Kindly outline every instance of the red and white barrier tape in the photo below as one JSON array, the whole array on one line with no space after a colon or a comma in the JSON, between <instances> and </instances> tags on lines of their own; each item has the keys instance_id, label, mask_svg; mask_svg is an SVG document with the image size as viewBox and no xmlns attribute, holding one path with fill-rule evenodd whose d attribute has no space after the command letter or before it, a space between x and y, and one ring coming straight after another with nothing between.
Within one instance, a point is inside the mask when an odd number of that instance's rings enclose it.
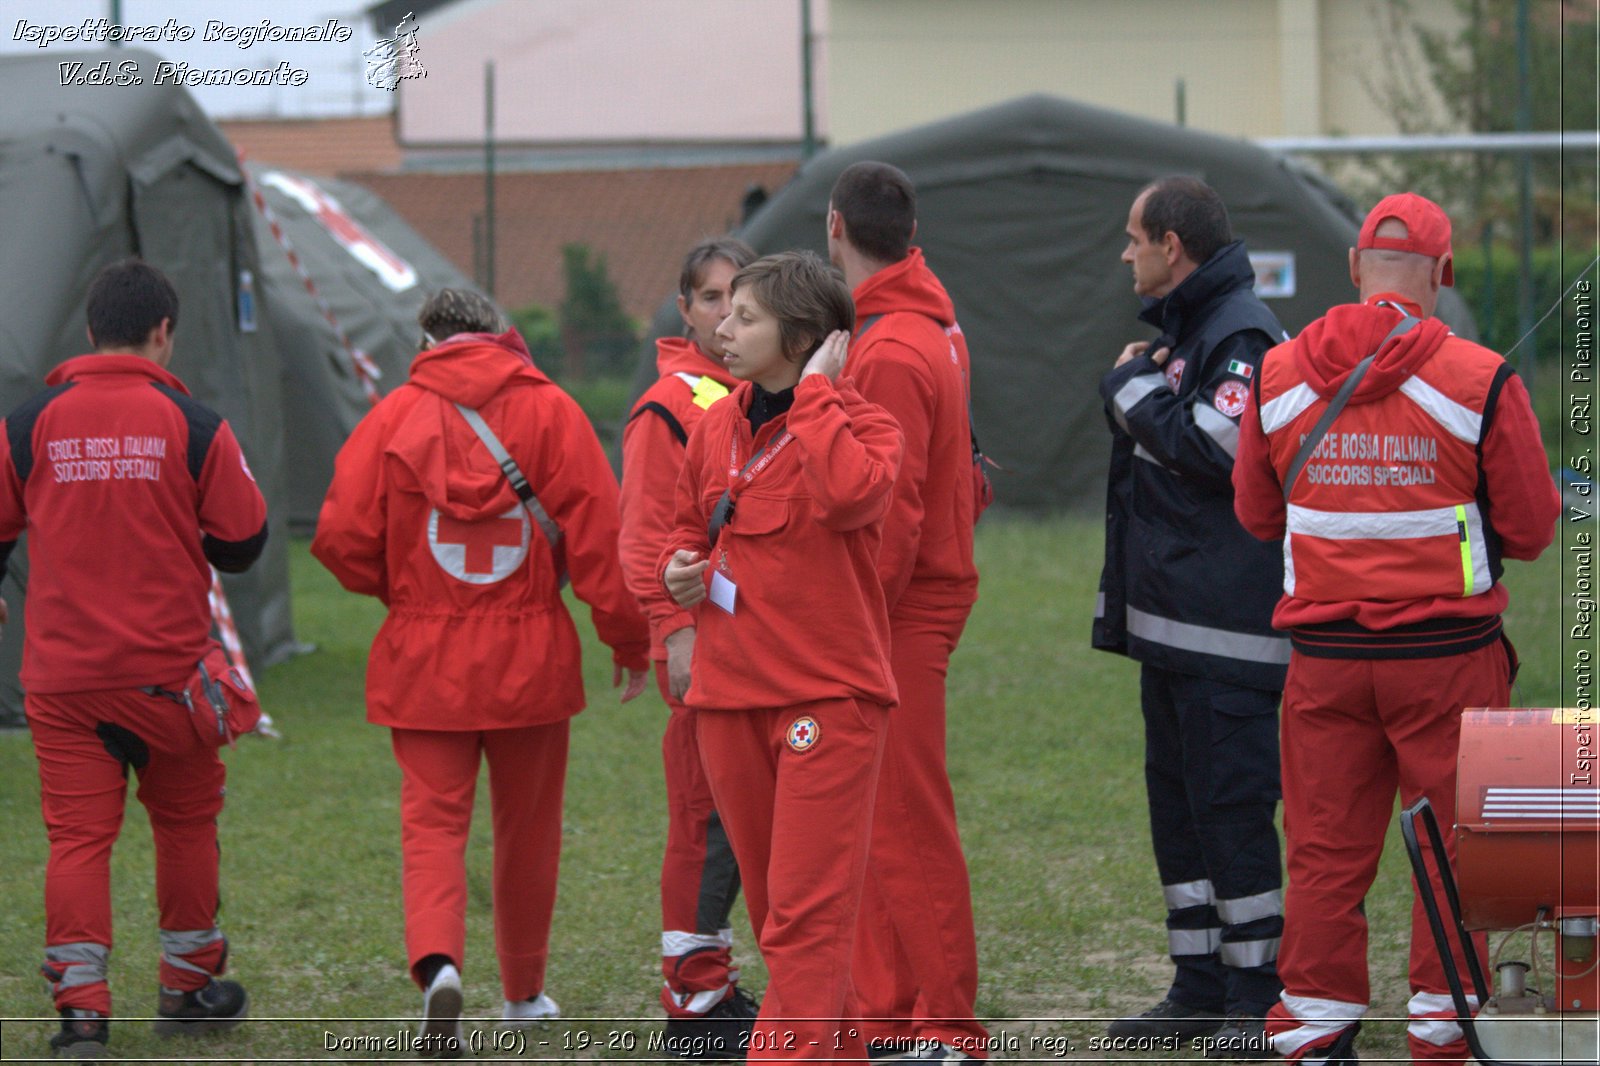
<instances>
[{"instance_id":1,"label":"red and white barrier tape","mask_svg":"<svg viewBox=\"0 0 1600 1066\"><path fill-rule=\"evenodd\" d=\"M375 405L381 397L376 384L380 371L367 354L352 343L322 296L289 240L279 220L268 204L263 194L246 167L244 153L239 150L237 158L255 207L265 220L272 235L283 251L322 315L328 323L351 362L356 377L369 401Z\"/></svg>"}]
</instances>

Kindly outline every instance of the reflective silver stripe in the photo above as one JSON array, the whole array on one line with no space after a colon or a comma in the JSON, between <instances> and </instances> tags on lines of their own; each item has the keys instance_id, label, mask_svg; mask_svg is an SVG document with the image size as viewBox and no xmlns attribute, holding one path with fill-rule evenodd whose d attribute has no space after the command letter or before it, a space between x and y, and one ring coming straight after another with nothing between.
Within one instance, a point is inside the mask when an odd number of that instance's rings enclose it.
<instances>
[{"instance_id":1,"label":"reflective silver stripe","mask_svg":"<svg viewBox=\"0 0 1600 1066\"><path fill-rule=\"evenodd\" d=\"M159 930L159 938L164 962L176 968L210 976L212 971L189 962L184 956L199 952L222 940L224 935L215 927L207 930L179 931Z\"/></svg>"},{"instance_id":2,"label":"reflective silver stripe","mask_svg":"<svg viewBox=\"0 0 1600 1066\"><path fill-rule=\"evenodd\" d=\"M1454 506L1412 511L1374 512L1338 512L1322 511L1291 504L1287 507L1287 529L1289 533L1334 540L1363 539L1393 540L1457 535L1457 514ZM1467 504L1469 524L1482 524L1476 504Z\"/></svg>"},{"instance_id":3,"label":"reflective silver stripe","mask_svg":"<svg viewBox=\"0 0 1600 1066\"><path fill-rule=\"evenodd\" d=\"M1130 606L1126 611L1128 632L1143 639L1178 649L1242 660L1277 665L1287 665L1290 655L1290 642L1288 638L1259 636L1180 622L1144 612Z\"/></svg>"},{"instance_id":4,"label":"reflective silver stripe","mask_svg":"<svg viewBox=\"0 0 1600 1066\"><path fill-rule=\"evenodd\" d=\"M1284 577L1284 589L1287 594L1294 595L1296 582L1292 548L1292 535L1286 533L1282 543L1282 550Z\"/></svg>"},{"instance_id":5,"label":"reflective silver stripe","mask_svg":"<svg viewBox=\"0 0 1600 1066\"><path fill-rule=\"evenodd\" d=\"M1164 885L1163 890L1166 905L1169 910L1174 910L1210 904L1214 901L1213 887L1209 880L1199 880L1183 883Z\"/></svg>"},{"instance_id":6,"label":"reflective silver stripe","mask_svg":"<svg viewBox=\"0 0 1600 1066\"><path fill-rule=\"evenodd\" d=\"M1217 952L1220 944L1221 930L1216 928L1193 930L1168 930L1169 953L1174 956L1212 955Z\"/></svg>"},{"instance_id":7,"label":"reflective silver stripe","mask_svg":"<svg viewBox=\"0 0 1600 1066\"><path fill-rule=\"evenodd\" d=\"M1458 1023L1454 1003L1451 997L1443 994L1419 992L1413 995L1408 1003L1408 1013L1411 1017L1407 1029L1409 1035L1434 1046L1443 1046L1463 1039L1464 1035ZM1477 996L1467 995L1467 1000L1474 1009L1478 1004Z\"/></svg>"},{"instance_id":8,"label":"reflective silver stripe","mask_svg":"<svg viewBox=\"0 0 1600 1066\"><path fill-rule=\"evenodd\" d=\"M675 372L675 376L685 383L692 389L698 386L702 378L696 375L690 374L686 372Z\"/></svg>"},{"instance_id":9,"label":"reflective silver stripe","mask_svg":"<svg viewBox=\"0 0 1600 1066\"><path fill-rule=\"evenodd\" d=\"M1104 591L1097 592L1094 617L1098 619L1105 617L1105 607L1106 601Z\"/></svg>"},{"instance_id":10,"label":"reflective silver stripe","mask_svg":"<svg viewBox=\"0 0 1600 1066\"><path fill-rule=\"evenodd\" d=\"M108 946L92 942L75 942L48 946L44 949L46 962L62 964L62 978L53 984L53 992L58 993L67 989L104 982L106 978L110 950Z\"/></svg>"},{"instance_id":11,"label":"reflective silver stripe","mask_svg":"<svg viewBox=\"0 0 1600 1066\"><path fill-rule=\"evenodd\" d=\"M1280 994L1281 1004L1300 1025L1272 1036L1273 1049L1280 1055L1287 1057L1304 1047L1339 1032L1361 1018L1367 1011L1367 1005L1292 995L1286 991Z\"/></svg>"},{"instance_id":12,"label":"reflective silver stripe","mask_svg":"<svg viewBox=\"0 0 1600 1066\"><path fill-rule=\"evenodd\" d=\"M733 938L732 928L726 928L713 935L700 934L678 931L666 931L662 932L661 952L664 957L672 958L686 955L693 951L709 948L728 948L732 946Z\"/></svg>"},{"instance_id":13,"label":"reflective silver stripe","mask_svg":"<svg viewBox=\"0 0 1600 1066\"><path fill-rule=\"evenodd\" d=\"M1277 960L1280 938L1272 938L1261 940L1222 942L1219 949L1219 956L1224 965L1240 968L1248 968L1262 966Z\"/></svg>"},{"instance_id":14,"label":"reflective silver stripe","mask_svg":"<svg viewBox=\"0 0 1600 1066\"><path fill-rule=\"evenodd\" d=\"M1477 445L1482 433L1482 416L1471 409L1455 401L1424 381L1414 376L1401 385L1399 391L1413 401L1427 414L1455 437L1469 444Z\"/></svg>"},{"instance_id":15,"label":"reflective silver stripe","mask_svg":"<svg viewBox=\"0 0 1600 1066\"><path fill-rule=\"evenodd\" d=\"M1136 444L1134 452L1135 457L1155 465L1164 469L1168 468L1141 444Z\"/></svg>"},{"instance_id":16,"label":"reflective silver stripe","mask_svg":"<svg viewBox=\"0 0 1600 1066\"><path fill-rule=\"evenodd\" d=\"M1235 925L1280 915L1282 911L1282 890L1275 889L1248 896L1225 900L1220 899L1216 900L1216 908L1220 919L1226 925Z\"/></svg>"},{"instance_id":17,"label":"reflective silver stripe","mask_svg":"<svg viewBox=\"0 0 1600 1066\"><path fill-rule=\"evenodd\" d=\"M1331 540L1371 539L1388 540L1459 536L1457 506L1411 511L1387 512L1327 512L1290 504L1287 509L1285 549L1285 591L1293 594L1293 570L1290 558L1292 536L1297 534ZM1480 595L1488 592L1493 585L1481 513L1475 501L1458 506L1464 514L1472 567L1473 582L1464 595Z\"/></svg>"},{"instance_id":18,"label":"reflective silver stripe","mask_svg":"<svg viewBox=\"0 0 1600 1066\"><path fill-rule=\"evenodd\" d=\"M1239 430L1237 423L1208 404L1194 406L1194 417L1196 425L1211 438L1231 457L1235 457L1237 453Z\"/></svg>"},{"instance_id":19,"label":"reflective silver stripe","mask_svg":"<svg viewBox=\"0 0 1600 1066\"><path fill-rule=\"evenodd\" d=\"M1269 434L1285 427L1321 397L1309 384L1302 383L1261 406L1260 410L1261 424L1264 433Z\"/></svg>"},{"instance_id":20,"label":"reflective silver stripe","mask_svg":"<svg viewBox=\"0 0 1600 1066\"><path fill-rule=\"evenodd\" d=\"M1161 388L1168 388L1165 377L1161 373L1140 374L1130 379L1112 397L1113 416L1126 429L1126 413L1152 393Z\"/></svg>"}]
</instances>

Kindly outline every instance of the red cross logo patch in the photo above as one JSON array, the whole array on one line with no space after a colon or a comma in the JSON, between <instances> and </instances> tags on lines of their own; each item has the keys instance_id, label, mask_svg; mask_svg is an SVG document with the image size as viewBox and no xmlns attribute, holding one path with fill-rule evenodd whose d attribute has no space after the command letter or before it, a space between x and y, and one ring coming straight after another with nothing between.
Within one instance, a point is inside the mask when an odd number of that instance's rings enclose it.
<instances>
[{"instance_id":1,"label":"red cross logo patch","mask_svg":"<svg viewBox=\"0 0 1600 1066\"><path fill-rule=\"evenodd\" d=\"M800 717L789 725L786 735L786 741L790 749L798 753L803 753L813 748L820 737L820 726L812 717Z\"/></svg>"},{"instance_id":2,"label":"red cross logo patch","mask_svg":"<svg viewBox=\"0 0 1600 1066\"><path fill-rule=\"evenodd\" d=\"M1226 380L1218 386L1213 399L1213 406L1220 412L1230 418L1237 418L1244 412L1250 394L1248 385L1235 380Z\"/></svg>"},{"instance_id":3,"label":"red cross logo patch","mask_svg":"<svg viewBox=\"0 0 1600 1066\"><path fill-rule=\"evenodd\" d=\"M519 568L528 554L530 523L523 506L516 505L501 515L477 521L461 521L445 515L436 509L430 511L427 532L429 548L438 565L454 578L469 584L484 585L503 581Z\"/></svg>"}]
</instances>

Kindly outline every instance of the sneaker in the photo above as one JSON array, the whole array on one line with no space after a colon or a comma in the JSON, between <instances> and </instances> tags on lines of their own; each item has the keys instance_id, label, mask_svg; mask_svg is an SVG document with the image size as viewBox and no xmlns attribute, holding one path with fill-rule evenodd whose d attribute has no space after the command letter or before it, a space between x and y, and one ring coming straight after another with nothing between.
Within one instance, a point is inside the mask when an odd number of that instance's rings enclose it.
<instances>
[{"instance_id":1,"label":"sneaker","mask_svg":"<svg viewBox=\"0 0 1600 1066\"><path fill-rule=\"evenodd\" d=\"M1107 1034L1112 1037L1136 1037L1183 1040L1199 1036L1209 1036L1223 1027L1223 1019L1209 1012L1194 1009L1167 998L1140 1015L1115 1020L1107 1028Z\"/></svg>"},{"instance_id":2,"label":"sneaker","mask_svg":"<svg viewBox=\"0 0 1600 1066\"><path fill-rule=\"evenodd\" d=\"M1337 1039L1325 1049L1308 1051L1304 1054L1303 1062L1311 1066L1321 1060L1328 1066L1349 1066L1358 1062L1359 1058L1355 1050L1355 1039L1362 1025L1358 1021L1340 1032Z\"/></svg>"},{"instance_id":3,"label":"sneaker","mask_svg":"<svg viewBox=\"0 0 1600 1066\"><path fill-rule=\"evenodd\" d=\"M944 1063L952 1063L971 1059L970 1055L941 1042L923 1048L905 1056L905 1061Z\"/></svg>"},{"instance_id":4,"label":"sneaker","mask_svg":"<svg viewBox=\"0 0 1600 1066\"><path fill-rule=\"evenodd\" d=\"M69 1059L104 1059L109 1057L107 1046L109 1034L109 1023L105 1016L95 1011L73 1008L61 1009L61 1031L52 1037L49 1043L54 1057Z\"/></svg>"},{"instance_id":5,"label":"sneaker","mask_svg":"<svg viewBox=\"0 0 1600 1066\"><path fill-rule=\"evenodd\" d=\"M559 1019L560 1011L558 1004L543 992L533 997L518 1001L504 1001L502 1018L499 1024L503 1028L519 1028L531 1026L534 1022Z\"/></svg>"},{"instance_id":6,"label":"sneaker","mask_svg":"<svg viewBox=\"0 0 1600 1066\"><path fill-rule=\"evenodd\" d=\"M663 1045L666 1050L681 1057L701 1061L728 1060L744 1060L754 1022L759 1012L759 1003L743 990L735 986L730 994L704 1015L693 1017L674 1017L668 1019Z\"/></svg>"},{"instance_id":7,"label":"sneaker","mask_svg":"<svg viewBox=\"0 0 1600 1066\"><path fill-rule=\"evenodd\" d=\"M461 1022L463 999L460 973L453 964L446 964L439 969L425 991L422 1018L417 1037L417 1051L422 1057L441 1058L458 1058L464 1053L464 1040Z\"/></svg>"},{"instance_id":8,"label":"sneaker","mask_svg":"<svg viewBox=\"0 0 1600 1066\"><path fill-rule=\"evenodd\" d=\"M1230 1014L1222 1028L1204 1042L1204 1057L1216 1060L1249 1061L1272 1060L1280 1057L1273 1048L1265 1032L1265 1023L1263 1018L1242 1014Z\"/></svg>"},{"instance_id":9,"label":"sneaker","mask_svg":"<svg viewBox=\"0 0 1600 1066\"><path fill-rule=\"evenodd\" d=\"M248 1015L248 996L242 985L233 981L213 979L200 989L184 991L161 987L154 1030L160 1036L192 1035L229 1029L238 1025Z\"/></svg>"}]
</instances>

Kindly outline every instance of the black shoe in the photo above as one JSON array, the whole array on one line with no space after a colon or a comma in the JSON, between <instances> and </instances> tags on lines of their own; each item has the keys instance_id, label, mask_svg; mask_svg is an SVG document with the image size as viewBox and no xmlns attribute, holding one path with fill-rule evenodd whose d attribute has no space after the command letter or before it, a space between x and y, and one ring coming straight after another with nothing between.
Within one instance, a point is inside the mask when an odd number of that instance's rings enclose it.
<instances>
[{"instance_id":1,"label":"black shoe","mask_svg":"<svg viewBox=\"0 0 1600 1066\"><path fill-rule=\"evenodd\" d=\"M1326 1049L1309 1051L1304 1054L1303 1061L1313 1063L1323 1059L1327 1066L1351 1066L1360 1060L1355 1048L1355 1039L1362 1026L1358 1020L1341 1032L1336 1040Z\"/></svg>"},{"instance_id":2,"label":"black shoe","mask_svg":"<svg viewBox=\"0 0 1600 1066\"><path fill-rule=\"evenodd\" d=\"M187 1035L230 1029L238 1025L248 1014L248 997L244 988L237 982L212 979L204 987L194 990L182 991L161 987L154 1031L164 1037Z\"/></svg>"},{"instance_id":3,"label":"black shoe","mask_svg":"<svg viewBox=\"0 0 1600 1066\"><path fill-rule=\"evenodd\" d=\"M1161 1038L1181 1040L1216 1033L1223 1025L1223 1019L1212 1013L1191 1008L1167 998L1140 1015L1115 1020L1107 1028L1107 1034L1112 1037L1127 1037Z\"/></svg>"},{"instance_id":4,"label":"black shoe","mask_svg":"<svg viewBox=\"0 0 1600 1066\"><path fill-rule=\"evenodd\" d=\"M704 1061L745 1059L751 1031L759 1010L759 1003L736 985L731 994L703 1015L696 1017L676 1017L668 1019L663 1043L665 1050L684 1058Z\"/></svg>"},{"instance_id":5,"label":"black shoe","mask_svg":"<svg viewBox=\"0 0 1600 1066\"><path fill-rule=\"evenodd\" d=\"M73 1008L61 1009L61 1031L50 1039L49 1043L54 1057L70 1059L104 1059L109 1057L107 1046L109 1034L109 1023L105 1016L97 1012Z\"/></svg>"},{"instance_id":6,"label":"black shoe","mask_svg":"<svg viewBox=\"0 0 1600 1066\"><path fill-rule=\"evenodd\" d=\"M1213 1035L1204 1040L1204 1057L1215 1060L1256 1061L1280 1058L1266 1036L1264 1019L1245 1014L1230 1014L1224 1026Z\"/></svg>"},{"instance_id":7,"label":"black shoe","mask_svg":"<svg viewBox=\"0 0 1600 1066\"><path fill-rule=\"evenodd\" d=\"M868 1040L865 1044L868 1060L894 1060L908 1057L920 1047L915 1037L903 1036Z\"/></svg>"}]
</instances>

